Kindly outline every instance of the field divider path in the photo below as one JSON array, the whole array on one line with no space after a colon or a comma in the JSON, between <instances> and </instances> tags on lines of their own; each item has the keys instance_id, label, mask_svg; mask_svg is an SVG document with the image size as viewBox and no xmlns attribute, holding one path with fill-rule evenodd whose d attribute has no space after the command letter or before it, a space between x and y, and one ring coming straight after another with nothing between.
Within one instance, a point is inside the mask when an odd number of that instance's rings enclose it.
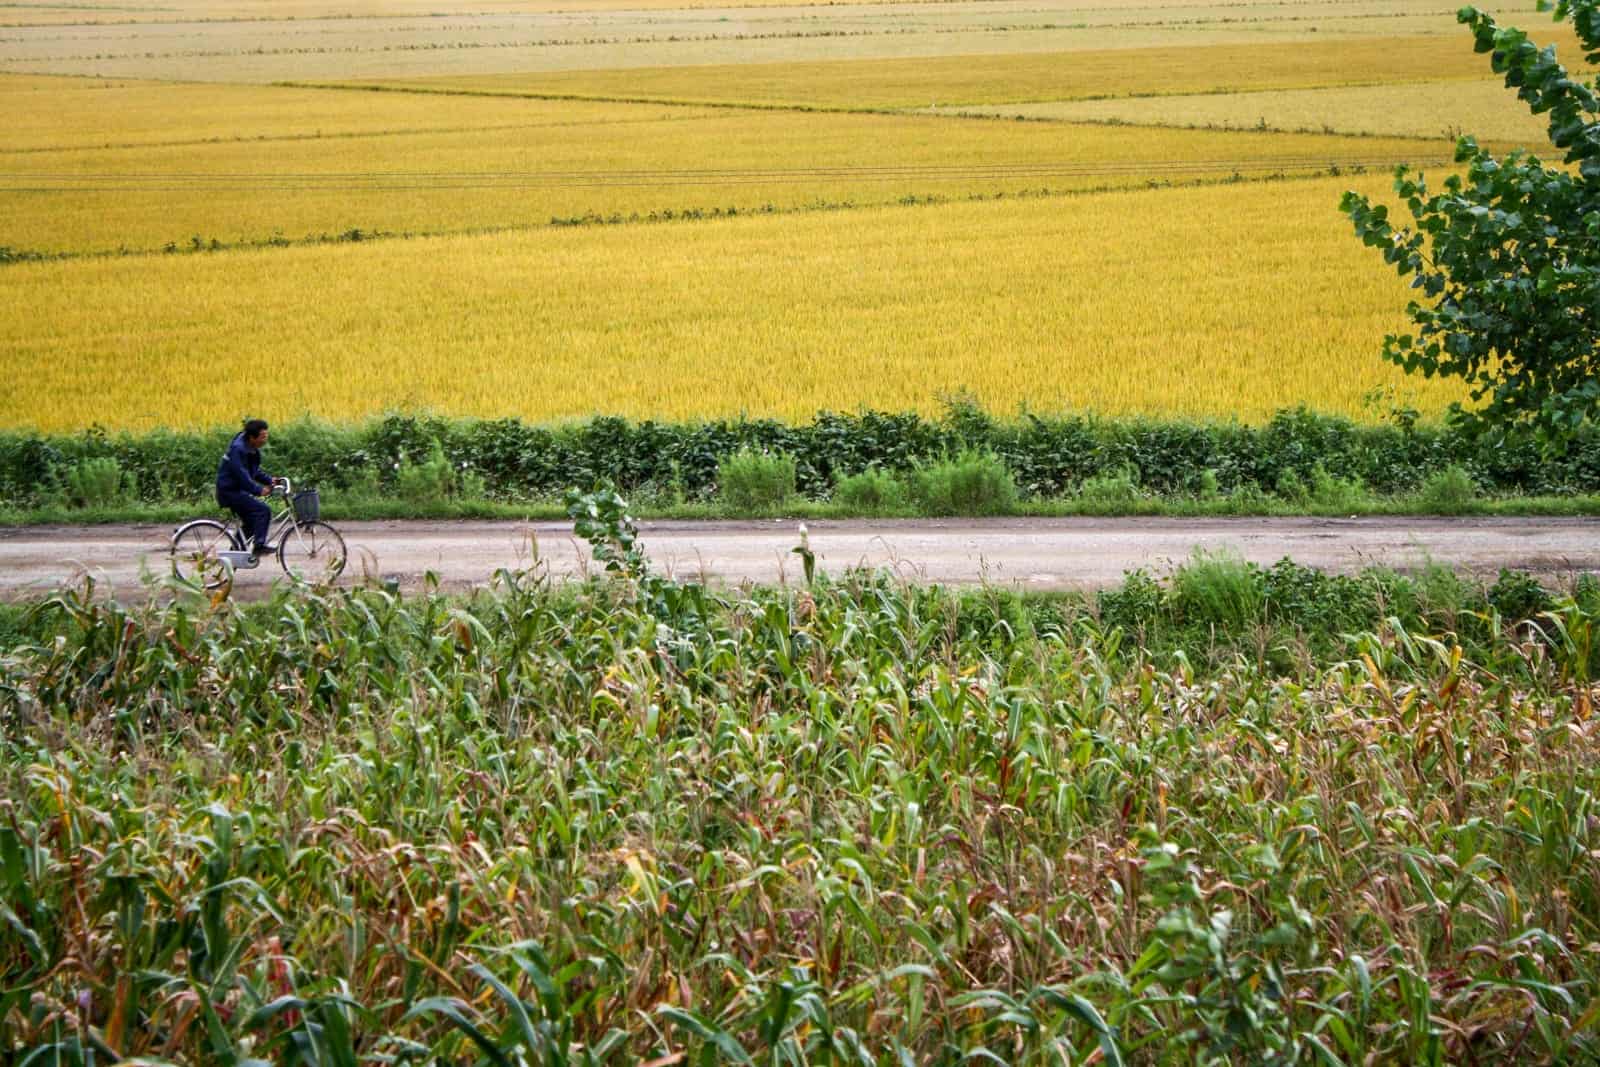
<instances>
[{"instance_id":1,"label":"field divider path","mask_svg":"<svg viewBox=\"0 0 1600 1067\"><path fill-rule=\"evenodd\" d=\"M809 538L821 571L834 575L856 566L886 567L913 581L958 585L989 584L1035 591L1090 589L1118 584L1128 569L1165 571L1199 551L1230 551L1265 566L1287 556L1303 564L1346 574L1376 565L1405 570L1434 562L1490 577L1504 566L1559 580L1584 571L1600 571L1600 520L1589 518L1075 518L808 520ZM466 589L487 584L498 569L538 566L561 578L590 571L587 548L564 522L394 520L338 523L351 551L344 582L391 581L415 589L431 571L447 589ZM0 528L0 599L32 598L88 575L117 594L136 593L145 577L166 574L168 526L146 525ZM798 520L648 521L641 524L641 541L659 572L723 583L799 582ZM263 596L282 575L273 560L256 571L240 572L235 593L246 597Z\"/></svg>"},{"instance_id":2,"label":"field divider path","mask_svg":"<svg viewBox=\"0 0 1600 1067\"><path fill-rule=\"evenodd\" d=\"M824 179L848 179L855 182L960 181L989 178L1060 178L1134 175L1151 179L1232 172L1323 173L1331 166L1375 170L1415 161L1414 157L1370 156L1327 160L1292 157L1236 159L1097 161L1060 160L1025 163L945 165L929 164L756 169L714 168L658 170L473 172L443 171L308 173L147 173L97 174L0 172L0 192L102 191L200 191L224 189L291 191L336 191L503 188L528 189L551 187L651 187L803 184ZM1425 161L1443 166L1443 156Z\"/></svg>"}]
</instances>

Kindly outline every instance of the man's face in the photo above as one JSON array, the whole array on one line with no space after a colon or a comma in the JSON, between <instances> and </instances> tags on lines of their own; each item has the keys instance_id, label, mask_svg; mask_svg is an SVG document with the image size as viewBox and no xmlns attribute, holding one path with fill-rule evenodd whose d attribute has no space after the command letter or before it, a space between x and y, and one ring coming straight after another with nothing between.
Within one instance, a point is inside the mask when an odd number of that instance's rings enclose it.
<instances>
[{"instance_id":1,"label":"man's face","mask_svg":"<svg viewBox=\"0 0 1600 1067\"><path fill-rule=\"evenodd\" d=\"M253 437L248 437L247 442L252 448L259 449L267 442L269 435L269 430L262 430L259 434Z\"/></svg>"}]
</instances>

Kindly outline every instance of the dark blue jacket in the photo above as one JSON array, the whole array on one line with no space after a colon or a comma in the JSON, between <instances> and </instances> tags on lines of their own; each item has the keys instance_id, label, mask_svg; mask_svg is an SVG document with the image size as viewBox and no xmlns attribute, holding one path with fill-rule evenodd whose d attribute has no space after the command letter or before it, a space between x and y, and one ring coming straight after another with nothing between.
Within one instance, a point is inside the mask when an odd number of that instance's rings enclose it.
<instances>
[{"instance_id":1,"label":"dark blue jacket","mask_svg":"<svg viewBox=\"0 0 1600 1067\"><path fill-rule=\"evenodd\" d=\"M254 496L269 488L271 476L260 468L260 450L251 448L246 443L244 433L235 436L219 466L216 485L217 495L242 493Z\"/></svg>"}]
</instances>

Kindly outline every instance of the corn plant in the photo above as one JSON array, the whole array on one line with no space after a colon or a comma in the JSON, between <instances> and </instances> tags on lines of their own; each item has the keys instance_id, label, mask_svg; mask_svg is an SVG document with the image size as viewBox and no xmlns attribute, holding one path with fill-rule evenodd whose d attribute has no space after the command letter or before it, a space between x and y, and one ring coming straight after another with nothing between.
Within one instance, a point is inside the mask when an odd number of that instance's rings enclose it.
<instances>
[{"instance_id":1,"label":"corn plant","mask_svg":"<svg viewBox=\"0 0 1600 1067\"><path fill-rule=\"evenodd\" d=\"M0 1054L13 1062L448 1063L587 1065L659 1062L752 1064L1578 1062L1593 1059L1600 969L1600 728L1594 713L1592 603L1562 598L1529 625L1484 626L1470 642L1416 617L1389 616L1283 668L1250 650L1155 658L1112 618L1068 605L1020 611L993 592L961 595L861 572L785 589L710 589L631 570L627 512L593 499L592 540L611 547L615 572L571 585L512 570L471 598L359 588L214 604L156 588L143 602L118 604L86 585L37 603L0 659Z\"/></svg>"}]
</instances>

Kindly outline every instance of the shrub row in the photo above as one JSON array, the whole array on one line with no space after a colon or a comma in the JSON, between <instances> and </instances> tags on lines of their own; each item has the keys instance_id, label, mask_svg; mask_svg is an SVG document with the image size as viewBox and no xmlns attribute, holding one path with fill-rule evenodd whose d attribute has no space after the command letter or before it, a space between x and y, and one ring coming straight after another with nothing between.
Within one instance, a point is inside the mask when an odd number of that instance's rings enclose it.
<instances>
[{"instance_id":1,"label":"shrub row","mask_svg":"<svg viewBox=\"0 0 1600 1067\"><path fill-rule=\"evenodd\" d=\"M1298 635L1319 656L1349 655L1349 635L1380 629L1392 620L1410 631L1451 633L1468 647L1480 648L1507 627L1536 625L1529 632L1550 641L1560 637L1542 616L1556 605L1558 596L1527 572L1503 569L1494 583L1483 586L1438 563L1406 576L1380 567L1345 576L1301 565L1286 558L1266 568L1229 554L1198 552L1163 581L1144 569L1126 573L1122 585L1101 591L1096 599L1103 623L1130 631L1147 654L1181 651L1192 659L1202 659L1208 650L1246 645L1252 632L1261 640L1260 654L1277 670L1293 673L1284 634ZM1582 573L1565 592L1586 612L1600 612L1600 576ZM1593 669L1600 669L1599 644L1576 653Z\"/></svg>"},{"instance_id":2,"label":"shrub row","mask_svg":"<svg viewBox=\"0 0 1600 1067\"><path fill-rule=\"evenodd\" d=\"M1055 497L1087 490L1114 495L1130 491L1167 495L1256 492L1292 495L1296 486L1357 485L1381 494L1413 491L1429 476L1453 467L1466 471L1478 489L1495 493L1557 494L1600 491L1600 431L1586 430L1560 460L1547 460L1531 444L1473 441L1451 428L1407 419L1371 425L1299 409L1282 411L1264 425L1064 415L999 419L967 403L953 403L939 417L869 411L852 414L823 413L803 426L756 418L670 424L605 417L564 425L534 425L515 419L471 420L397 414L354 427L306 421L275 427L267 467L323 487L399 494L410 484L449 484L500 499L547 497L606 481L636 497L708 500L717 493L719 464L744 449L792 456L796 491L810 499L828 499L840 481L871 470L905 474L963 452L997 455L1025 498ZM124 480L119 491L146 501L196 499L208 495L231 429L112 435L98 429L72 435L0 432L0 506L25 507L63 498L84 488L87 461L114 458Z\"/></svg>"}]
</instances>

